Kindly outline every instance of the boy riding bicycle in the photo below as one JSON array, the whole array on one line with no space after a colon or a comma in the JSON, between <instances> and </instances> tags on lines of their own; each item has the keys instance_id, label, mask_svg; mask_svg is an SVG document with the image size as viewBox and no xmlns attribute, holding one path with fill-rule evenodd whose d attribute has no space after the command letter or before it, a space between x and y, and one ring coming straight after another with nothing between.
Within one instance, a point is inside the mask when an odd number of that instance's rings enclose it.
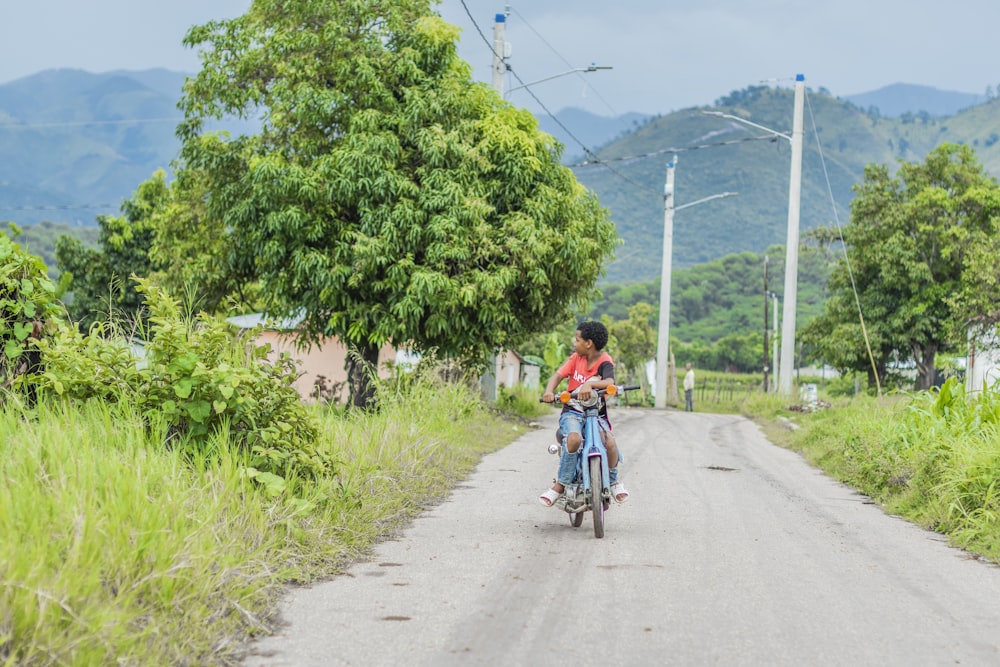
<instances>
[{"instance_id":1,"label":"boy riding bicycle","mask_svg":"<svg viewBox=\"0 0 1000 667\"><path fill-rule=\"evenodd\" d=\"M563 407L556 436L557 441L563 445L558 473L552 487L541 494L538 500L549 508L565 492L565 485L572 482L577 467L585 419L582 406L593 400L600 400L599 421L602 440L607 451L611 484L610 493L619 504L625 502L629 495L623 482L618 481L618 462L622 460L607 417L606 404L603 397L598 398L593 390L604 389L614 383L614 365L611 357L603 349L608 340L608 331L601 322L582 322L576 330L574 352L560 368L549 378L542 398L543 402L553 402L555 390L564 378L568 378L568 390L577 392L575 399Z\"/></svg>"}]
</instances>

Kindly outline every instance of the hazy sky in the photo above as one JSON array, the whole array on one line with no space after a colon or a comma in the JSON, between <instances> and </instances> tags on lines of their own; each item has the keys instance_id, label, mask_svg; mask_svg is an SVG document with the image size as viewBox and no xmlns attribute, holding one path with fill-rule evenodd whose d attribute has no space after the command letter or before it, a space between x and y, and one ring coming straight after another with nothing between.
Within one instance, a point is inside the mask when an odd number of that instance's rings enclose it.
<instances>
[{"instance_id":1,"label":"hazy sky","mask_svg":"<svg viewBox=\"0 0 1000 667\"><path fill-rule=\"evenodd\" d=\"M605 116L628 112L663 113L712 102L731 91L768 81L787 86L796 73L803 73L810 88L824 88L839 96L865 92L899 82L979 94L1000 84L996 32L1000 24L1000 2L992 0L841 0L823 3L814 0L529 0L511 4L506 30L511 54L510 65L523 82L530 83L594 63L614 69L587 74L571 74L530 86L543 105L553 112L576 106ZM0 0L0 84L49 68L70 67L96 72L157 67L193 72L199 67L196 55L180 43L188 27L215 18L230 18L245 11L251 0L42 0L35 2ZM459 52L475 67L476 79L491 82L491 53L459 0L446 0L438 7L444 17L464 30ZM492 40L494 17L508 6L492 0L464 0L485 38ZM539 110L523 89L507 95L515 104ZM508 89L519 84L511 78Z\"/></svg>"}]
</instances>

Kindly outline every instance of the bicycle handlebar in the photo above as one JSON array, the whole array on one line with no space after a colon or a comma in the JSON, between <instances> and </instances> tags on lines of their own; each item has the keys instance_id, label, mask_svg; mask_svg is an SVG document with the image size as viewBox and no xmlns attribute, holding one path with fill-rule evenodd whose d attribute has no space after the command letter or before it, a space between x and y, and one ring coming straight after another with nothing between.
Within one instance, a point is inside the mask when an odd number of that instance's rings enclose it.
<instances>
[{"instance_id":1,"label":"bicycle handlebar","mask_svg":"<svg viewBox=\"0 0 1000 667\"><path fill-rule=\"evenodd\" d=\"M605 388L595 389L594 392L599 396L603 394L611 396L629 391L640 389L640 385L616 385L612 384ZM561 392L555 395L559 402L564 404L576 397L578 389L572 392L566 391ZM538 402L546 402L540 398Z\"/></svg>"}]
</instances>

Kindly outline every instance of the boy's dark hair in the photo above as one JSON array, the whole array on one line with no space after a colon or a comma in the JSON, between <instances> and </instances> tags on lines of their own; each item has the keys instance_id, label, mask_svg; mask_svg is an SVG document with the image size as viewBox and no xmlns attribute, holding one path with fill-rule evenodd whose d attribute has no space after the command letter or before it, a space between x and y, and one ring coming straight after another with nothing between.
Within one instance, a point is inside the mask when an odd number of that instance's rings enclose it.
<instances>
[{"instance_id":1,"label":"boy's dark hair","mask_svg":"<svg viewBox=\"0 0 1000 667\"><path fill-rule=\"evenodd\" d=\"M582 339L591 341L597 350L602 350L608 342L609 335L606 327L601 322L595 321L588 321L580 324L577 328Z\"/></svg>"}]
</instances>

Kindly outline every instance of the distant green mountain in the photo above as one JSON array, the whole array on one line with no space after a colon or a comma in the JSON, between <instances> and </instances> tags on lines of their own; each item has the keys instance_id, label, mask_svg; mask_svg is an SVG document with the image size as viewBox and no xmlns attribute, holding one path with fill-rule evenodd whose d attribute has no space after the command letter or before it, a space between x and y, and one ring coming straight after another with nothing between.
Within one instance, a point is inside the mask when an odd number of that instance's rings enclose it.
<instances>
[{"instance_id":1,"label":"distant green mountain","mask_svg":"<svg viewBox=\"0 0 1000 667\"><path fill-rule=\"evenodd\" d=\"M611 117L597 115L578 108L565 108L553 116L538 115L539 128L552 135L565 145L564 162L576 162L584 158L586 152L583 147L589 150L594 150L637 129L649 119L649 115L633 112Z\"/></svg>"},{"instance_id":2,"label":"distant green mountain","mask_svg":"<svg viewBox=\"0 0 1000 667\"><path fill-rule=\"evenodd\" d=\"M616 223L623 243L608 270L607 283L655 280L661 269L665 165L676 153L676 207L727 191L739 195L675 211L672 261L677 268L691 266L745 251L761 253L770 246L785 244L790 150L787 142L754 140L762 133L735 122L701 114L708 107L687 109L654 118L632 113L609 119L570 108L556 115L570 132L606 162L572 167L580 180L596 192ZM76 70L49 70L0 86L0 221L13 220L24 227L45 220L68 225L94 225L97 214L118 214L119 205L158 168L169 168L180 146L173 132L181 115L176 106L186 74L164 70L94 74ZM893 118L870 114L854 103L811 90L807 98L801 229L847 219L853 186L861 180L865 164L876 162L895 165L898 158L921 162L933 147L945 141L971 144L990 172L1000 175L1000 101L993 99L942 119L923 112L931 98L920 98L921 87L909 87L915 111ZM712 108L782 132L791 130L792 91L758 86L728 94ZM567 158L583 153L577 141L563 136ZM542 118L541 126L554 132L552 119ZM229 130L246 131L248 124L231 124Z\"/></svg>"},{"instance_id":3,"label":"distant green mountain","mask_svg":"<svg viewBox=\"0 0 1000 667\"><path fill-rule=\"evenodd\" d=\"M987 101L986 95L941 90L934 87L897 83L873 91L842 97L847 101L865 110L887 117L899 117L905 114L919 115L923 113L936 117L944 117L951 116L963 110Z\"/></svg>"},{"instance_id":4,"label":"distant green mountain","mask_svg":"<svg viewBox=\"0 0 1000 667\"><path fill-rule=\"evenodd\" d=\"M0 86L0 219L10 219L24 226L46 220L75 225L93 224L97 213L116 214L121 202L158 168L168 168L179 147L173 133L180 115L176 106L185 75L164 70L92 74L78 70L62 69L46 71Z\"/></svg>"},{"instance_id":5,"label":"distant green mountain","mask_svg":"<svg viewBox=\"0 0 1000 667\"><path fill-rule=\"evenodd\" d=\"M754 140L767 134L734 121L702 114L704 110L720 111L781 132L791 133L793 91L759 86L729 94L710 108L692 108L659 117L596 152L604 162L573 167L579 180L598 194L603 205L609 209L623 243L607 271L606 282L648 281L661 273L664 217L663 192L667 163L676 154L675 207L717 194L735 191L738 195L675 211L673 231L673 266L686 267L744 251L758 252L786 242L790 159L790 143L784 140ZM931 149L943 142L967 143L975 147L978 157L992 174L1000 174L1000 100L992 100L942 120L913 114L894 119L870 115L856 106L823 93L808 92L806 105L800 228L803 232L818 226L848 221L853 186L862 180L864 167L872 162L896 166L898 160L922 161Z\"/></svg>"}]
</instances>

